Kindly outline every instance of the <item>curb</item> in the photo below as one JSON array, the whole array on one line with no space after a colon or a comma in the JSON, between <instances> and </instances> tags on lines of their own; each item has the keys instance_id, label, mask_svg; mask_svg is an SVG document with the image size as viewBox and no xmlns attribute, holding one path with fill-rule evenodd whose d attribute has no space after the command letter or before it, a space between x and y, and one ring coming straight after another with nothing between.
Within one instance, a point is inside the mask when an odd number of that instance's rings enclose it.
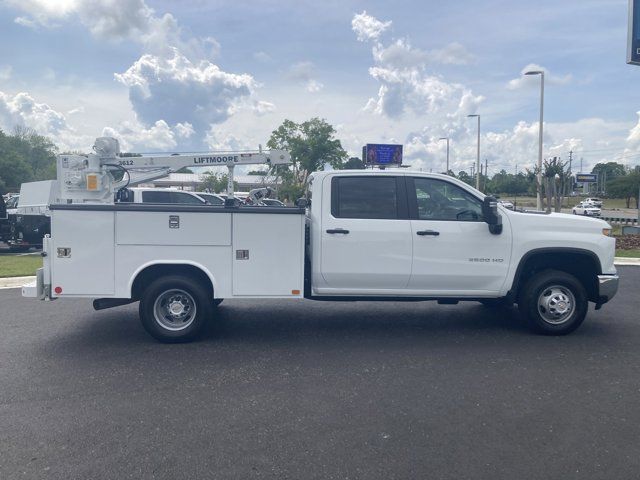
<instances>
[{"instance_id":1,"label":"curb","mask_svg":"<svg viewBox=\"0 0 640 480\"><path fill-rule=\"evenodd\" d=\"M12 277L0 278L0 289L15 288L21 288L25 284L30 283L36 280L36 276L24 276L20 277Z\"/></svg>"},{"instance_id":2,"label":"curb","mask_svg":"<svg viewBox=\"0 0 640 480\"><path fill-rule=\"evenodd\" d=\"M20 288L24 285L32 282L36 280L36 276L24 276L22 277L12 277L0 278L0 289ZM614 264L621 266L640 266L640 258L615 257Z\"/></svg>"}]
</instances>

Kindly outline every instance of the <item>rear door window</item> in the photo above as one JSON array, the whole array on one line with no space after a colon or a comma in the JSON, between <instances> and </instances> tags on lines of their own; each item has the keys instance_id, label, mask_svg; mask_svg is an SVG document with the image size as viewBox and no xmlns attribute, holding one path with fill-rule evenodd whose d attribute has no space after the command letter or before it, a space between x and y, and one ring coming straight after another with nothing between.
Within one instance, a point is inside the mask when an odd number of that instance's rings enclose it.
<instances>
[{"instance_id":1,"label":"rear door window","mask_svg":"<svg viewBox=\"0 0 640 480\"><path fill-rule=\"evenodd\" d=\"M376 219L393 219L404 218L403 212L406 202L406 194L399 192L401 184L396 177L387 176L373 177L365 177L347 176L345 177L337 177L332 179L332 215L337 218Z\"/></svg>"},{"instance_id":2,"label":"rear door window","mask_svg":"<svg viewBox=\"0 0 640 480\"><path fill-rule=\"evenodd\" d=\"M172 203L171 198L171 192L165 191L142 191L142 203L154 203L165 204Z\"/></svg>"},{"instance_id":3,"label":"rear door window","mask_svg":"<svg viewBox=\"0 0 640 480\"><path fill-rule=\"evenodd\" d=\"M180 204L196 204L201 205L205 203L196 196L181 192L171 192L171 203Z\"/></svg>"}]
</instances>

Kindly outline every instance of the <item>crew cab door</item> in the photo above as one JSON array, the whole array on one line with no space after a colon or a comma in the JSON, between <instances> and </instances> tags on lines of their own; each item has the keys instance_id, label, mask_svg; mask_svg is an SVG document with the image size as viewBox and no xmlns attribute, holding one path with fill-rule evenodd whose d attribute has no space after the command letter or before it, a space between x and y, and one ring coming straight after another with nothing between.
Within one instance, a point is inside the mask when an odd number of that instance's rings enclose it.
<instances>
[{"instance_id":1,"label":"crew cab door","mask_svg":"<svg viewBox=\"0 0 640 480\"><path fill-rule=\"evenodd\" d=\"M412 246L411 225L408 216L406 190L403 176L382 175L376 176L328 176L324 178L323 185L320 266L324 287L342 294L356 294L369 295L402 292L409 282L412 258Z\"/></svg>"},{"instance_id":2,"label":"crew cab door","mask_svg":"<svg viewBox=\"0 0 640 480\"><path fill-rule=\"evenodd\" d=\"M413 258L412 273L408 290L421 290L421 294L439 296L466 296L495 294L501 290L507 275L510 262L512 238L508 219L503 218L504 226L501 234L491 234L482 216L482 201L461 187L444 179L407 176L407 186L413 243Z\"/></svg>"}]
</instances>

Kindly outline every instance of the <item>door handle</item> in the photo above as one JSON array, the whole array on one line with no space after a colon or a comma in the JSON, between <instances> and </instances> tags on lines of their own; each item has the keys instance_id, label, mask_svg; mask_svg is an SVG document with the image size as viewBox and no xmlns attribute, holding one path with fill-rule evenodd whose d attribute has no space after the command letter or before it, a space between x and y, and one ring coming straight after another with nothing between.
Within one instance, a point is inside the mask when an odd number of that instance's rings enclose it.
<instances>
[{"instance_id":1,"label":"door handle","mask_svg":"<svg viewBox=\"0 0 640 480\"><path fill-rule=\"evenodd\" d=\"M333 234L349 234L349 230L347 230L340 228L336 228L338 229L330 229L326 230L326 233Z\"/></svg>"},{"instance_id":2,"label":"door handle","mask_svg":"<svg viewBox=\"0 0 640 480\"><path fill-rule=\"evenodd\" d=\"M425 230L421 231L416 231L417 235L422 236L438 236L441 234L437 231L431 230Z\"/></svg>"}]
</instances>

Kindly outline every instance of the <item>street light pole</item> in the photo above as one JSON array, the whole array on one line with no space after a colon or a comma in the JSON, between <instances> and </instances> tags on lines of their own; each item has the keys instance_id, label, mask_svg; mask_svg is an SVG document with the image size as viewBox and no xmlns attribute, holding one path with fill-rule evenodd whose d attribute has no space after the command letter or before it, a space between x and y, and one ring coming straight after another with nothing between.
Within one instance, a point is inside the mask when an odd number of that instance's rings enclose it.
<instances>
[{"instance_id":1,"label":"street light pole","mask_svg":"<svg viewBox=\"0 0 640 480\"><path fill-rule=\"evenodd\" d=\"M541 192L542 174L543 141L543 131L544 109L544 71L538 70L536 71L531 71L525 72L525 75L540 75L541 80L540 87L540 107L539 130L538 172L537 173L537 210L542 210Z\"/></svg>"},{"instance_id":2,"label":"street light pole","mask_svg":"<svg viewBox=\"0 0 640 480\"><path fill-rule=\"evenodd\" d=\"M447 144L446 151L446 175L449 175L449 145L450 139L447 137L442 137L438 140L443 141L441 140L446 140L446 146Z\"/></svg>"},{"instance_id":3,"label":"street light pole","mask_svg":"<svg viewBox=\"0 0 640 480\"><path fill-rule=\"evenodd\" d=\"M477 117L477 153L476 170L477 174L476 179L476 189L480 191L480 174L479 176L480 168L480 114L472 114L467 116L470 118Z\"/></svg>"}]
</instances>

